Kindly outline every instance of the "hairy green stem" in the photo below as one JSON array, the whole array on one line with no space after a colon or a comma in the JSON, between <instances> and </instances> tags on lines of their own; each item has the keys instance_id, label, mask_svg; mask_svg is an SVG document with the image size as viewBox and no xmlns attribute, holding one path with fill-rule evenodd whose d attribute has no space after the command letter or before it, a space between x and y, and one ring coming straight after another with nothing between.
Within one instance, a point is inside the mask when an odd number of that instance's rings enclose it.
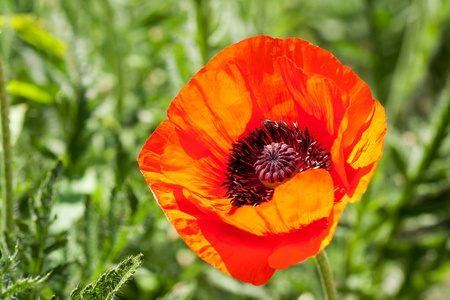
<instances>
[{"instance_id":1,"label":"hairy green stem","mask_svg":"<svg viewBox=\"0 0 450 300\"><path fill-rule=\"evenodd\" d=\"M6 89L5 78L2 59L0 55L0 85L1 121L2 143L3 148L2 163L3 172L2 181L3 204L2 211L2 230L6 232L12 232L14 229L13 215L14 211L13 207L14 203L13 194L12 159L12 154L9 122L9 107Z\"/></svg>"},{"instance_id":2,"label":"hairy green stem","mask_svg":"<svg viewBox=\"0 0 450 300\"><path fill-rule=\"evenodd\" d=\"M332 274L331 269L327 255L325 249L324 249L315 257L317 264L322 283L323 291L326 299L331 300L338 300L336 287L334 281Z\"/></svg>"}]
</instances>

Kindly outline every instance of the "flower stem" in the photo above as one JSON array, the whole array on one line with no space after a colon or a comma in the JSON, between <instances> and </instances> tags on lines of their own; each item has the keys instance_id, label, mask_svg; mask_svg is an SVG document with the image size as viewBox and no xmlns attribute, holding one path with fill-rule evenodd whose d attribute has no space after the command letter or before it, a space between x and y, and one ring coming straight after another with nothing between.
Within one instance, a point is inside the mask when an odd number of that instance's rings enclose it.
<instances>
[{"instance_id":1,"label":"flower stem","mask_svg":"<svg viewBox=\"0 0 450 300\"><path fill-rule=\"evenodd\" d=\"M326 299L331 300L337 300L337 293L336 288L332 274L328 258L325 249L324 249L315 257L317 264L322 283L323 291Z\"/></svg>"},{"instance_id":2,"label":"flower stem","mask_svg":"<svg viewBox=\"0 0 450 300\"><path fill-rule=\"evenodd\" d=\"M0 98L1 120L2 144L3 148L2 163L3 175L2 184L3 200L1 228L4 231L11 232L14 230L13 215L13 205L14 203L13 196L12 159L12 154L10 137L9 116L9 107L6 90L5 77L1 55L0 58Z\"/></svg>"}]
</instances>

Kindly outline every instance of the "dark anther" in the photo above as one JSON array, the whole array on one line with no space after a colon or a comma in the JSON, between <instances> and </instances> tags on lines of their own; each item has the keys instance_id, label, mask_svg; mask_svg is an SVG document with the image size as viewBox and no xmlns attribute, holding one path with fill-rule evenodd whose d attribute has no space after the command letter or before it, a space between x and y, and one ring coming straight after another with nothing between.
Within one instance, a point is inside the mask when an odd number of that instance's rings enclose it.
<instances>
[{"instance_id":1,"label":"dark anther","mask_svg":"<svg viewBox=\"0 0 450 300\"><path fill-rule=\"evenodd\" d=\"M237 206L250 205L255 206L272 199L274 188L293 177L297 173L312 168L316 169L320 168L330 171L331 159L330 155L305 128L303 133L295 122L292 127L283 121L276 122L269 119L262 122L261 127L251 130L232 145L224 184L226 191L225 197L231 198L232 205Z\"/></svg>"}]
</instances>

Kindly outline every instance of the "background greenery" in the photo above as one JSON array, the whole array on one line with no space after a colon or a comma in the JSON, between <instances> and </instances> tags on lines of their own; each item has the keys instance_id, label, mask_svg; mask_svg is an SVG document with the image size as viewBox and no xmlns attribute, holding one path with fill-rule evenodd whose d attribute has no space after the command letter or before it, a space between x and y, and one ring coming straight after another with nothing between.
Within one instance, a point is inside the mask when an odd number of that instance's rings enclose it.
<instances>
[{"instance_id":1,"label":"background greenery","mask_svg":"<svg viewBox=\"0 0 450 300\"><path fill-rule=\"evenodd\" d=\"M170 102L191 76L224 47L248 37L263 34L281 38L296 37L305 39L331 52L369 84L375 97L385 106L388 118L388 132L384 153L369 189L361 201L346 208L332 242L327 249L342 299L447 299L450 294L450 139L447 132L450 119L450 1L444 0L352 0L278 1L260 0L223 1L213 0L77 0L0 0L0 50L6 75L10 106L13 159L14 230L6 230L2 237L0 294L15 283L24 282L20 287L35 286L15 295L20 299L50 299L53 295L66 300L75 287L82 288L131 255L144 254L144 262L131 281L116 294L117 299L323 299L318 275L312 259L276 273L266 285L258 287L242 283L224 275L195 256L177 235L154 200L139 170L136 159L144 142L161 121ZM9 260L17 243L18 249L15 261Z\"/></svg>"}]
</instances>

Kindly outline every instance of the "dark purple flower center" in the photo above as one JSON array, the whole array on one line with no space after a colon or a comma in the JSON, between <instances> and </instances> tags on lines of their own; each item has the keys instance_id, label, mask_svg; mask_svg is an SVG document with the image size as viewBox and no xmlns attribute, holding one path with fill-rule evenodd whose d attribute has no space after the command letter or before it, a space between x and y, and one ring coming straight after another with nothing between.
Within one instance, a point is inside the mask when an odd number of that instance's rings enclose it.
<instances>
[{"instance_id":1,"label":"dark purple flower center","mask_svg":"<svg viewBox=\"0 0 450 300\"><path fill-rule=\"evenodd\" d=\"M313 136L309 134L306 128L302 131L297 128L299 124L295 123L291 126L282 121L276 122L269 119L262 121L261 127L248 132L233 144L231 149L224 184L226 191L225 197L231 198L232 205L238 207L245 205L256 206L263 202L271 201L275 187L287 181L297 173L312 168L316 169L320 168L330 171L331 159L330 155Z\"/></svg>"}]
</instances>

